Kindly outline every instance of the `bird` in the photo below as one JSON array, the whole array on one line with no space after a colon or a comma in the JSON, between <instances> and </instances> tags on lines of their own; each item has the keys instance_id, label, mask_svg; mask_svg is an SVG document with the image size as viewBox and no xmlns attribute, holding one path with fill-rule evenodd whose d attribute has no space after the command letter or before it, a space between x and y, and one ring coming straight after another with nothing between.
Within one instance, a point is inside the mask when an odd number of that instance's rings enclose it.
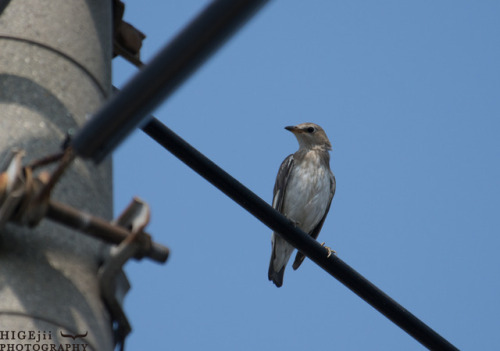
<instances>
[{"instance_id":1,"label":"bird","mask_svg":"<svg viewBox=\"0 0 500 351\"><path fill-rule=\"evenodd\" d=\"M312 123L303 123L293 126L288 126L284 128L293 133L298 141L299 150L285 158L279 169L274 186L272 206L290 220L303 231L316 239L320 232L330 208L336 189L336 182L335 177L330 168L330 156L329 151L333 148L325 132L319 125ZM292 254L294 247L281 237L279 233L273 232L271 237L272 251L268 274L268 278L278 287L282 287L285 268ZM294 270L298 269L305 257L301 252L297 252L293 265Z\"/></svg>"}]
</instances>

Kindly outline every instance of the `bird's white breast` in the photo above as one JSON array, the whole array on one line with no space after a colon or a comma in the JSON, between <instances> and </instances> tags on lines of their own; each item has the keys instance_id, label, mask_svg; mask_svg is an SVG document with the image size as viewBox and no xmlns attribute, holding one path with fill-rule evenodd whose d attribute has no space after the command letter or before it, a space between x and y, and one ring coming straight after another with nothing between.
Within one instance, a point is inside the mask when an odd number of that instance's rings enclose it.
<instances>
[{"instance_id":1,"label":"bird's white breast","mask_svg":"<svg viewBox=\"0 0 500 351\"><path fill-rule=\"evenodd\" d=\"M284 204L284 212L287 217L298 223L299 227L306 232L310 232L319 222L322 218L328 206L330 199L331 180L328 167L321 164L319 156L315 153L311 153L306 156L302 162L297 162L294 166L287 185Z\"/></svg>"}]
</instances>

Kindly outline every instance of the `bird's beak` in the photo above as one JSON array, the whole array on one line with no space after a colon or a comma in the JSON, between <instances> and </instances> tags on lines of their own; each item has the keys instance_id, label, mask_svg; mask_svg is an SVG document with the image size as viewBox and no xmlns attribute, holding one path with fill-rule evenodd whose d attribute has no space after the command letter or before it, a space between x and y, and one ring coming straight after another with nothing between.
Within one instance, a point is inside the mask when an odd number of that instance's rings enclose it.
<instances>
[{"instance_id":1,"label":"bird's beak","mask_svg":"<svg viewBox=\"0 0 500 351\"><path fill-rule=\"evenodd\" d=\"M286 126L285 129L292 132L293 133L299 133L303 131L299 128L295 126Z\"/></svg>"}]
</instances>

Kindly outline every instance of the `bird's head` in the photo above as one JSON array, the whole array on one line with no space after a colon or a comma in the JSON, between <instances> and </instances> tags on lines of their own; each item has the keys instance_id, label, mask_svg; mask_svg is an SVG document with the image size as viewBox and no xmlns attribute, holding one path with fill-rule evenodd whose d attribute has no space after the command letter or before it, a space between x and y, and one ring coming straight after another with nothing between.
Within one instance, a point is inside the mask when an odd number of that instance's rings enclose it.
<instances>
[{"instance_id":1,"label":"bird's head","mask_svg":"<svg viewBox=\"0 0 500 351\"><path fill-rule=\"evenodd\" d=\"M298 141L300 149L305 149L320 148L326 150L331 150L332 146L324 130L320 126L313 123L304 123L294 126L288 126L284 128L293 133L296 137Z\"/></svg>"}]
</instances>

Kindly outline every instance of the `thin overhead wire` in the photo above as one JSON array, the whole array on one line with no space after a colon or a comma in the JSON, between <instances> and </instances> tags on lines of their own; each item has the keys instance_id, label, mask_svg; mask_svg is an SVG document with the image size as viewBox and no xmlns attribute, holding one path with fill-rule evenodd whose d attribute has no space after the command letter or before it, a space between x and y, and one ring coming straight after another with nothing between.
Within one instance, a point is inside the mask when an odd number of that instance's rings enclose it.
<instances>
[{"instance_id":1,"label":"thin overhead wire","mask_svg":"<svg viewBox=\"0 0 500 351\"><path fill-rule=\"evenodd\" d=\"M122 89L121 93L113 95L85 126L77 134L73 139L71 145L79 157L92 158L97 164L101 161L128 136L130 132L145 122L149 115L156 106L170 95L182 83L244 23L268 0L216 0L211 3L167 45Z\"/></svg>"},{"instance_id":2,"label":"thin overhead wire","mask_svg":"<svg viewBox=\"0 0 500 351\"><path fill-rule=\"evenodd\" d=\"M142 128L144 132L200 175L228 196L270 228L275 231L300 251L363 299L426 347L432 350L458 350L457 348L373 284L336 256L328 255L328 251L315 240L297 227L289 220L250 190L181 138L158 120L154 118Z\"/></svg>"}]
</instances>

